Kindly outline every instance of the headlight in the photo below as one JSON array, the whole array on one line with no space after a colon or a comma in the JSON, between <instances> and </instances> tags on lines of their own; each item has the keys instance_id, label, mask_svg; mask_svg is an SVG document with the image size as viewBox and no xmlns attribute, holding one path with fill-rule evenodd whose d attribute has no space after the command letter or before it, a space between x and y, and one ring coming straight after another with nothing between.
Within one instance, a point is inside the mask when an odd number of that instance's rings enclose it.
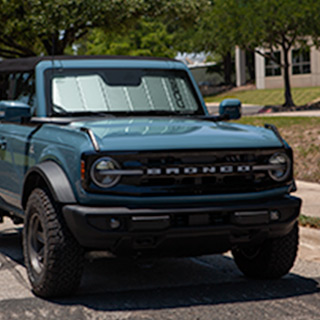
<instances>
[{"instance_id":1,"label":"headlight","mask_svg":"<svg viewBox=\"0 0 320 320\"><path fill-rule=\"evenodd\" d=\"M284 153L277 153L273 155L272 155L269 160L270 168L273 168L268 171L268 172L271 178L276 181L280 182L283 181L288 178L289 175L291 171L291 161L289 157Z\"/></svg>"},{"instance_id":2,"label":"headlight","mask_svg":"<svg viewBox=\"0 0 320 320\"><path fill-rule=\"evenodd\" d=\"M119 165L116 161L111 158L107 157L103 157L95 161L92 166L90 172L91 177L94 183L98 186L102 188L109 188L113 186L118 183L121 177L117 171L121 168L120 167Z\"/></svg>"}]
</instances>

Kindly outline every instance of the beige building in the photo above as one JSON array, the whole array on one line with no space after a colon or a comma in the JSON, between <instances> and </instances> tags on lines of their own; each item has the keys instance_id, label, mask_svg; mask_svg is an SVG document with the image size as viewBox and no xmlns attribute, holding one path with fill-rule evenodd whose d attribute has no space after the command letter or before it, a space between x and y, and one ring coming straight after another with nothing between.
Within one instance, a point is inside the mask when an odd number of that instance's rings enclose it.
<instances>
[{"instance_id":1,"label":"beige building","mask_svg":"<svg viewBox=\"0 0 320 320\"><path fill-rule=\"evenodd\" d=\"M313 46L309 49L303 51L298 48L293 48L289 53L289 60L290 66L289 70L291 85L293 87L305 87L320 86L320 50ZM274 51L274 56L279 62L278 64L272 60L268 59L257 53L255 55L255 76L257 89L280 88L284 87L283 72L280 66L280 62L283 63L284 56L282 50L280 49ZM236 48L236 63L237 85L238 86L245 84L245 71L244 52L238 48ZM262 52L268 52L264 49L258 49Z\"/></svg>"}]
</instances>

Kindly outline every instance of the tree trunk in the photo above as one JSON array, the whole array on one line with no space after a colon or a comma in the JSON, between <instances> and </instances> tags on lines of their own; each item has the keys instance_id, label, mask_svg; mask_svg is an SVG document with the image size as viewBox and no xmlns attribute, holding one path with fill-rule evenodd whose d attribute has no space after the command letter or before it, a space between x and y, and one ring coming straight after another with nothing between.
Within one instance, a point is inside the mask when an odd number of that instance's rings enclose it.
<instances>
[{"instance_id":1,"label":"tree trunk","mask_svg":"<svg viewBox=\"0 0 320 320\"><path fill-rule=\"evenodd\" d=\"M46 51L46 54L50 56L58 55L62 55L64 54L65 46L66 46L63 41L64 40L59 39L59 35L57 32L54 36L53 34L50 38L50 35L42 41Z\"/></svg>"},{"instance_id":2,"label":"tree trunk","mask_svg":"<svg viewBox=\"0 0 320 320\"><path fill-rule=\"evenodd\" d=\"M255 79L255 59L254 52L250 51L246 51L246 63L248 70L251 82L254 83Z\"/></svg>"},{"instance_id":3,"label":"tree trunk","mask_svg":"<svg viewBox=\"0 0 320 320\"><path fill-rule=\"evenodd\" d=\"M224 78L225 84L229 85L232 84L231 78L232 70L232 61L231 52L229 51L223 56L224 72Z\"/></svg>"},{"instance_id":4,"label":"tree trunk","mask_svg":"<svg viewBox=\"0 0 320 320\"><path fill-rule=\"evenodd\" d=\"M289 64L289 56L288 58L289 53L289 49L284 46L283 45L284 59L284 66L283 68L284 72L284 76L285 96L285 103L284 101L283 107L288 107L295 106L292 96L291 91L290 79L289 72L290 65Z\"/></svg>"}]
</instances>

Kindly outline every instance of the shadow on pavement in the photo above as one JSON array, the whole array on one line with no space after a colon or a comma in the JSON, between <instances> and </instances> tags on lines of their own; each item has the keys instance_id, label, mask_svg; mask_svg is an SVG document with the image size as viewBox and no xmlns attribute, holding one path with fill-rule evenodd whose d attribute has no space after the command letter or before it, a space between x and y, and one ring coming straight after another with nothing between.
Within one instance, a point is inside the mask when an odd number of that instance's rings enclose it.
<instances>
[{"instance_id":1,"label":"shadow on pavement","mask_svg":"<svg viewBox=\"0 0 320 320\"><path fill-rule=\"evenodd\" d=\"M173 286L165 288L151 288L147 289L137 288L133 290L126 290L115 292L110 291L97 294L85 295L67 299L59 300L52 300L52 302L62 305L82 305L94 310L103 311L125 311L150 310L187 307L191 306L210 305L216 305L230 303L241 303L255 301L261 301L282 299L313 294L319 292L319 282L311 279L302 278L298 276L292 276L288 279L284 279L276 281L253 281L247 280L244 282L211 284L197 284L185 286Z\"/></svg>"},{"instance_id":2,"label":"shadow on pavement","mask_svg":"<svg viewBox=\"0 0 320 320\"><path fill-rule=\"evenodd\" d=\"M215 305L229 303L283 299L291 297L309 295L320 292L320 279L309 279L294 274L290 274L282 279L273 281L255 280L247 280L237 269L231 257L215 255L198 258L172 259L165 259L157 261L155 265L147 269L142 268L131 262L102 260L94 262L86 268L83 282L77 296L63 299L50 300L60 305L82 305L93 310L106 311L127 311L155 309L164 309L203 305Z\"/></svg>"},{"instance_id":3,"label":"shadow on pavement","mask_svg":"<svg viewBox=\"0 0 320 320\"><path fill-rule=\"evenodd\" d=\"M241 275L230 256L220 255L214 255L195 258L165 259L158 260L152 265L140 265L132 261L116 259L100 259L87 262L81 286L79 290L74 296L70 297L45 301L38 298L28 298L19 306L27 308L34 308L38 305L44 306L48 304L58 309L76 306L80 306L99 311L124 311L179 308L180 307L207 305L216 305L228 303L274 300L315 294L320 292L320 278L309 279L291 273L282 279L271 281L248 280ZM23 265L20 230L13 232L0 233L0 254L19 264ZM9 307L10 302L6 302L3 306Z\"/></svg>"},{"instance_id":4,"label":"shadow on pavement","mask_svg":"<svg viewBox=\"0 0 320 320\"><path fill-rule=\"evenodd\" d=\"M22 231L22 227L14 226L12 223L12 227L10 224L10 226L5 228L0 231L0 253L6 256L15 262L19 264L24 266L22 247L22 236L21 238Z\"/></svg>"}]
</instances>

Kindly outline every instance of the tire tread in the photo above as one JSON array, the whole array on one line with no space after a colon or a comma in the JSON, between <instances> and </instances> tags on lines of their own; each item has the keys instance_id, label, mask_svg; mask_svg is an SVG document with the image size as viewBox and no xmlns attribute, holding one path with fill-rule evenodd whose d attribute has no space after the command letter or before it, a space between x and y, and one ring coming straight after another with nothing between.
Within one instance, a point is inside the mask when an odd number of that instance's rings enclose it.
<instances>
[{"instance_id":1,"label":"tire tread","mask_svg":"<svg viewBox=\"0 0 320 320\"><path fill-rule=\"evenodd\" d=\"M259 253L253 258L248 258L240 248L232 250L234 260L238 267L244 274L246 276L251 278L270 279L275 279L280 278L289 272L293 265L297 254L299 239L299 234L298 225L296 222L293 228L286 236L267 240L261 245Z\"/></svg>"},{"instance_id":2,"label":"tire tread","mask_svg":"<svg viewBox=\"0 0 320 320\"><path fill-rule=\"evenodd\" d=\"M70 294L76 290L80 284L83 267L83 250L68 229L58 207L51 198L49 193L45 190L37 188L31 194L27 202L25 226L23 233L23 244L26 268L27 266L28 276L35 294L42 297L53 297L62 296ZM28 227L28 220L35 210L37 210L42 220L46 240L45 253L45 264L43 274L37 277L33 271L28 255L27 237Z\"/></svg>"}]
</instances>

